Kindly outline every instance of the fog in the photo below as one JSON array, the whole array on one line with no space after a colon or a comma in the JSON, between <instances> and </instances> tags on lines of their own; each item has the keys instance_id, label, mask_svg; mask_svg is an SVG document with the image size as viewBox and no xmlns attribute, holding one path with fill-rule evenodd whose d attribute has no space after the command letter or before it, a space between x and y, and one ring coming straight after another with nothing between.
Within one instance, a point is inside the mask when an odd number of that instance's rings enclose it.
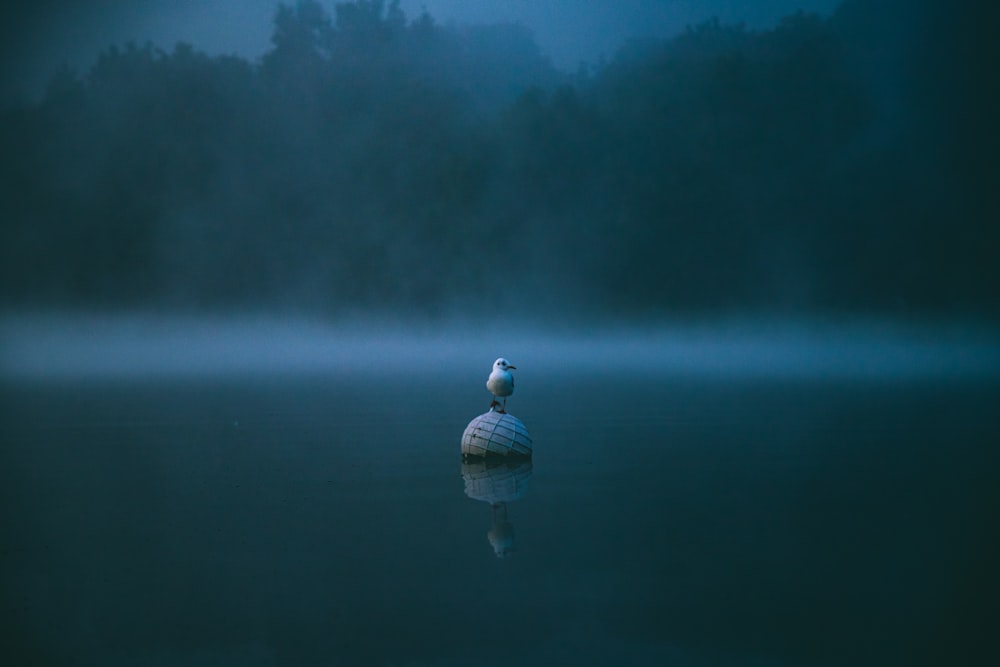
<instances>
[{"instance_id":1,"label":"fog","mask_svg":"<svg viewBox=\"0 0 1000 667\"><path fill-rule=\"evenodd\" d=\"M310 356L339 358L318 343L324 326L340 332L369 321L395 321L391 334L444 322L508 320L504 333L560 328L605 332L652 320L696 332L704 321L835 322L838 333L867 322L931 323L996 322L998 301L995 97L985 93L996 40L981 40L986 22L969 10L922 3L849 1L765 21L761 8L742 22L731 5L667 34L616 29L622 47L576 71L555 63L539 32L499 15L444 18L393 1L282 4L270 15L269 46L257 57L211 50L192 28L197 45L117 41L88 61L53 70L40 100L5 104L0 111L0 310L14 322L25 313L158 313L173 333L187 319L197 340L207 337L205 321L226 321L218 355L229 364L271 356L293 365ZM228 319L249 312L266 321L310 322L280 329L289 344L251 350ZM571 19L554 12L552 22L579 38L601 13ZM132 361L167 365L174 344L165 341ZM270 323L256 330L268 344ZM102 23L96 10L82 26Z\"/></svg>"},{"instance_id":2,"label":"fog","mask_svg":"<svg viewBox=\"0 0 1000 667\"><path fill-rule=\"evenodd\" d=\"M15 380L145 379L298 376L311 374L331 380L370 377L387 379L398 385L412 385L415 395L433 379L462 378L473 389L483 383L495 356L505 356L516 365L524 388L578 375L654 374L666 383L687 379L787 379L887 381L997 380L1000 376L1000 337L990 328L924 326L919 328L875 323L845 325L827 322L708 322L700 324L612 327L597 329L541 328L501 319L489 322L422 325L390 323L338 326L319 321L252 318L213 319L145 317L26 317L7 318L0 326L0 378Z\"/></svg>"},{"instance_id":3,"label":"fog","mask_svg":"<svg viewBox=\"0 0 1000 667\"><path fill-rule=\"evenodd\" d=\"M893 0L772 1L358 1L228 2L227 38L194 18L213 2L42 2L0 10L0 481L4 491L2 577L8 664L332 664L848 664L963 664L983 646L996 595L1000 364L1000 206L997 4ZM491 404L486 378L500 355L517 367L508 410L531 432L536 454L525 470L501 465L460 470L459 434ZM463 494L463 473L484 473L496 489L533 482L509 513ZM512 545L516 518L518 555L500 562L490 544ZM487 619L496 632L463 632L471 619ZM48 66L31 95L15 90Z\"/></svg>"}]
</instances>

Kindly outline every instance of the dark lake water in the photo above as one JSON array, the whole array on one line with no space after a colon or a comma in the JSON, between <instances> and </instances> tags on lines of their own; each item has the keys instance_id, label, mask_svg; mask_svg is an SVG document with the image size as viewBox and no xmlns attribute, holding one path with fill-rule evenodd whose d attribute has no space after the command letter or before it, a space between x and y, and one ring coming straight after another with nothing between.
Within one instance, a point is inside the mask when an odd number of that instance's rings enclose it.
<instances>
[{"instance_id":1,"label":"dark lake water","mask_svg":"<svg viewBox=\"0 0 1000 667\"><path fill-rule=\"evenodd\" d=\"M656 378L638 371L588 378L563 372L524 384L507 408L528 426L536 444L532 463L518 468L463 468L458 449L462 430L489 402L479 374L412 374L405 383L376 372L345 377L258 375L214 380L5 382L0 460L4 664L129 665L852 665L973 664L995 640L998 549L1000 388L989 380L814 381L802 379Z\"/></svg>"}]
</instances>

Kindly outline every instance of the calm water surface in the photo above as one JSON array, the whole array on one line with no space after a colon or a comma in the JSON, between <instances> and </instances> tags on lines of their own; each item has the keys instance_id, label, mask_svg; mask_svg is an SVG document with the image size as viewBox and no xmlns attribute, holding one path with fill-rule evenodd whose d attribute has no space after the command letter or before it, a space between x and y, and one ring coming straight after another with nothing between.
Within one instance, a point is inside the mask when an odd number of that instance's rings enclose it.
<instances>
[{"instance_id":1,"label":"calm water surface","mask_svg":"<svg viewBox=\"0 0 1000 667\"><path fill-rule=\"evenodd\" d=\"M997 596L1000 413L996 383L662 380L635 373L586 380L570 374L522 383L507 407L528 426L536 443L534 461L518 469L462 467L458 450L462 430L489 402L479 375L415 374L402 385L380 374L339 378L261 376L212 381L9 383L1 389L2 609L7 665L554 665L559 664L730 665L974 664L991 644Z\"/></svg>"}]
</instances>

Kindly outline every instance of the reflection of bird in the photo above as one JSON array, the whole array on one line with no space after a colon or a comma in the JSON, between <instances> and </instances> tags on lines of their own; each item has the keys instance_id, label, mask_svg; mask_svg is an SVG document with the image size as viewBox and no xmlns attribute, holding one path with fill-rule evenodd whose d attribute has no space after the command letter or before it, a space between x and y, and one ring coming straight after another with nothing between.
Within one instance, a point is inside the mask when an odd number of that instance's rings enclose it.
<instances>
[{"instance_id":1,"label":"reflection of bird","mask_svg":"<svg viewBox=\"0 0 1000 667\"><path fill-rule=\"evenodd\" d=\"M495 362L491 373L486 384L487 388L493 395L493 400L490 407L493 408L500 404L496 400L498 396L504 399L503 405L498 412L505 413L506 398L512 394L514 389L514 380L509 370L517 368L503 358L498 358Z\"/></svg>"},{"instance_id":2,"label":"reflection of bird","mask_svg":"<svg viewBox=\"0 0 1000 667\"><path fill-rule=\"evenodd\" d=\"M493 516L493 522L490 530L488 531L487 536L496 556L502 559L507 558L515 550L514 541L514 530L511 522L507 520L507 508L505 503L492 504ZM498 509L502 509L502 517L498 517Z\"/></svg>"}]
</instances>

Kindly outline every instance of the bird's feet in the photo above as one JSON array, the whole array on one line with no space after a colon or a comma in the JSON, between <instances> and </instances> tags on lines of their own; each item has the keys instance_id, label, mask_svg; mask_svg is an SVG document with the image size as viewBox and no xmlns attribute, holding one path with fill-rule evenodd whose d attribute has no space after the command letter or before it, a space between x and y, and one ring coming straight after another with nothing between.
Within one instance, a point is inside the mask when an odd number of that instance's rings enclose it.
<instances>
[{"instance_id":1,"label":"bird's feet","mask_svg":"<svg viewBox=\"0 0 1000 667\"><path fill-rule=\"evenodd\" d=\"M492 410L497 407L501 405L500 404L497 400L493 400L490 405L490 410ZM502 412L502 410L499 411Z\"/></svg>"}]
</instances>

